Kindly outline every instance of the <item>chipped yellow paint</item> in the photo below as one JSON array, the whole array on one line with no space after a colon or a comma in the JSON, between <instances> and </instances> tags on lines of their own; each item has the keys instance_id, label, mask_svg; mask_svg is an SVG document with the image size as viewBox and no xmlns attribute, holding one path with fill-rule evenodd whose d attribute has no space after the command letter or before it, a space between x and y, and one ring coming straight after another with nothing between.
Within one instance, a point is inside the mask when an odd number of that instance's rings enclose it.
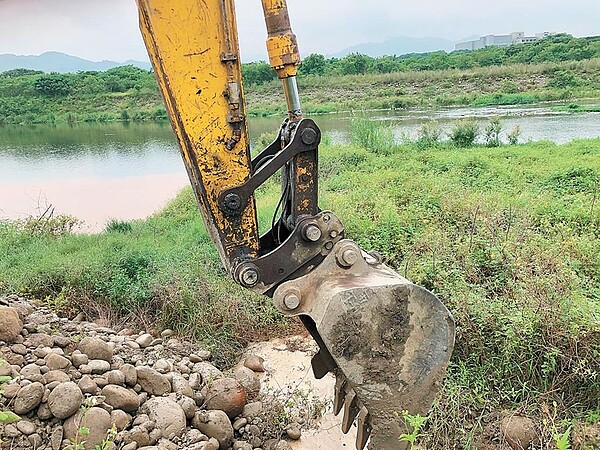
<instances>
[{"instance_id":1,"label":"chipped yellow paint","mask_svg":"<svg viewBox=\"0 0 600 450\"><path fill-rule=\"evenodd\" d=\"M232 258L258 255L258 234L255 203L252 197L240 218L228 219L219 208L219 196L222 191L246 182L250 175L250 159L241 76L237 30L233 0L137 0L142 34L153 65L172 125L178 140L185 165L205 222L213 240L218 247L224 266L230 270Z\"/></svg>"},{"instance_id":2,"label":"chipped yellow paint","mask_svg":"<svg viewBox=\"0 0 600 450\"><path fill-rule=\"evenodd\" d=\"M287 7L285 0L262 0L264 15L267 27L268 37L266 43L268 53L271 67L276 70L280 79L291 77L297 75L297 68L301 61L296 36L292 33Z\"/></svg>"}]
</instances>

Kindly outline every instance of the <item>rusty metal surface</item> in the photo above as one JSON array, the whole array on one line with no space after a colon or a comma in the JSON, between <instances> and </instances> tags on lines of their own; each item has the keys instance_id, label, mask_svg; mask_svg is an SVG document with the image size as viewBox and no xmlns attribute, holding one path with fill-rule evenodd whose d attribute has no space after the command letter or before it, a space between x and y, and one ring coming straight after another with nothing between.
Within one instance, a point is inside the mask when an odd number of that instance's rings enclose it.
<instances>
[{"instance_id":1,"label":"rusty metal surface","mask_svg":"<svg viewBox=\"0 0 600 450\"><path fill-rule=\"evenodd\" d=\"M363 448L368 439L370 450L394 450L403 448L397 437L407 431L400 413L406 410L411 414L426 414L441 385L454 344L455 327L451 314L432 293L412 283L361 251L355 243L349 240L339 241L319 267L304 277L284 283L275 291L274 300L278 308L287 315L309 316L321 340L337 366L335 371L338 378L337 395L334 406L344 408L343 428L347 429L357 416L360 426L358 448ZM285 298L290 292L299 293L299 305L293 312L285 308Z\"/></svg>"}]
</instances>

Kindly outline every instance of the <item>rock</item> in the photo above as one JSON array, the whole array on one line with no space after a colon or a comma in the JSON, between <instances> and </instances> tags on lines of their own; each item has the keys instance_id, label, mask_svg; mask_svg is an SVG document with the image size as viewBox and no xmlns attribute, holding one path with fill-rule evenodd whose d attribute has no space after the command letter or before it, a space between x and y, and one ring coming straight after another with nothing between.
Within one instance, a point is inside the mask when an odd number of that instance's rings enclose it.
<instances>
[{"instance_id":1,"label":"rock","mask_svg":"<svg viewBox=\"0 0 600 450\"><path fill-rule=\"evenodd\" d=\"M78 385L82 392L85 394L95 395L98 391L98 387L95 381L88 375L83 375L85 376L82 376L78 383Z\"/></svg>"},{"instance_id":2,"label":"rock","mask_svg":"<svg viewBox=\"0 0 600 450\"><path fill-rule=\"evenodd\" d=\"M50 410L47 401L46 403L42 403L39 407L37 413L37 417L41 420L48 420L52 418L53 416Z\"/></svg>"},{"instance_id":3,"label":"rock","mask_svg":"<svg viewBox=\"0 0 600 450\"><path fill-rule=\"evenodd\" d=\"M3 306L0 306L0 341L10 342L14 342L15 340L20 334L23 327L23 323L18 312L15 308Z\"/></svg>"},{"instance_id":4,"label":"rock","mask_svg":"<svg viewBox=\"0 0 600 450\"><path fill-rule=\"evenodd\" d=\"M94 450L96 445L100 445L107 435L108 430L112 427L109 413L103 409L98 407L93 407L85 412L79 411L64 422L64 438L74 440L79 431L80 427L85 427L89 429L89 434L84 437L80 433L77 437L79 442L85 441L83 447L87 450Z\"/></svg>"},{"instance_id":5,"label":"rock","mask_svg":"<svg viewBox=\"0 0 600 450\"><path fill-rule=\"evenodd\" d=\"M190 397L190 399L193 395L193 391L187 380L181 375L175 372L171 373L171 378L172 392L185 396Z\"/></svg>"},{"instance_id":6,"label":"rock","mask_svg":"<svg viewBox=\"0 0 600 450\"><path fill-rule=\"evenodd\" d=\"M46 384L52 383L55 382L64 383L70 381L70 377L64 372L60 370L50 370L50 371L44 374L42 378Z\"/></svg>"},{"instance_id":7,"label":"rock","mask_svg":"<svg viewBox=\"0 0 600 450\"><path fill-rule=\"evenodd\" d=\"M247 393L243 386L234 378L221 378L214 381L205 388L203 392L207 409L216 410L223 410L231 419L241 413L247 401Z\"/></svg>"},{"instance_id":8,"label":"rock","mask_svg":"<svg viewBox=\"0 0 600 450\"><path fill-rule=\"evenodd\" d=\"M149 346L152 342L154 339L151 334L145 333L141 335L135 340L136 345L137 343L141 348L145 348Z\"/></svg>"},{"instance_id":9,"label":"rock","mask_svg":"<svg viewBox=\"0 0 600 450\"><path fill-rule=\"evenodd\" d=\"M35 433L36 429L36 425L29 421L25 420L21 420L16 423L17 430L18 429L22 434L29 435Z\"/></svg>"},{"instance_id":10,"label":"rock","mask_svg":"<svg viewBox=\"0 0 600 450\"><path fill-rule=\"evenodd\" d=\"M255 372L250 369L246 367L237 367L234 371L233 377L245 388L247 392L250 397L255 397L260 391L260 381L258 376Z\"/></svg>"},{"instance_id":11,"label":"rock","mask_svg":"<svg viewBox=\"0 0 600 450\"><path fill-rule=\"evenodd\" d=\"M135 386L137 383L137 374L136 370L134 366L130 364L123 364L120 368L119 370L124 374L125 380L125 384L131 387Z\"/></svg>"},{"instance_id":12,"label":"rock","mask_svg":"<svg viewBox=\"0 0 600 450\"><path fill-rule=\"evenodd\" d=\"M34 364L27 364L19 372L21 376L31 381L38 381L42 378L40 368L38 365Z\"/></svg>"},{"instance_id":13,"label":"rock","mask_svg":"<svg viewBox=\"0 0 600 450\"><path fill-rule=\"evenodd\" d=\"M258 416L262 413L263 409L263 405L262 402L257 401L259 402L254 402L246 404L243 409L241 416L252 419Z\"/></svg>"},{"instance_id":14,"label":"rock","mask_svg":"<svg viewBox=\"0 0 600 450\"><path fill-rule=\"evenodd\" d=\"M71 364L69 360L63 356L56 353L49 353L45 358L45 362L50 371L64 369L68 368Z\"/></svg>"},{"instance_id":15,"label":"rock","mask_svg":"<svg viewBox=\"0 0 600 450\"><path fill-rule=\"evenodd\" d=\"M60 419L65 419L76 413L79 409L83 401L83 395L81 389L73 382L67 382L59 385L53 390L48 397L48 405L53 415Z\"/></svg>"},{"instance_id":16,"label":"rock","mask_svg":"<svg viewBox=\"0 0 600 450\"><path fill-rule=\"evenodd\" d=\"M247 425L248 422L246 418L241 417L233 422L233 426L234 430L238 431L241 428Z\"/></svg>"},{"instance_id":17,"label":"rock","mask_svg":"<svg viewBox=\"0 0 600 450\"><path fill-rule=\"evenodd\" d=\"M105 396L105 403L117 409L120 409L126 412L134 412L139 408L140 404L137 394L134 391L121 386L113 385L108 385L103 388L101 393L104 398Z\"/></svg>"},{"instance_id":18,"label":"rock","mask_svg":"<svg viewBox=\"0 0 600 450\"><path fill-rule=\"evenodd\" d=\"M58 426L53 430L50 438L50 442L52 450L60 450L64 432L62 426Z\"/></svg>"},{"instance_id":19,"label":"rock","mask_svg":"<svg viewBox=\"0 0 600 450\"><path fill-rule=\"evenodd\" d=\"M44 386L39 382L35 382L21 388L16 395L13 407L14 411L17 415L24 415L36 408L42 400L45 390Z\"/></svg>"},{"instance_id":20,"label":"rock","mask_svg":"<svg viewBox=\"0 0 600 450\"><path fill-rule=\"evenodd\" d=\"M264 358L261 357L256 355L248 355L244 361L244 366L251 370L255 372L263 372L265 371L264 366Z\"/></svg>"},{"instance_id":21,"label":"rock","mask_svg":"<svg viewBox=\"0 0 600 450\"><path fill-rule=\"evenodd\" d=\"M150 445L150 438L148 432L144 427L138 426L134 426L132 429L126 432L123 437L123 442L127 445L134 442L136 443L138 447L142 447Z\"/></svg>"},{"instance_id":22,"label":"rock","mask_svg":"<svg viewBox=\"0 0 600 450\"><path fill-rule=\"evenodd\" d=\"M233 445L233 450L253 450L253 449L252 445L247 442L241 441L235 441Z\"/></svg>"},{"instance_id":23,"label":"rock","mask_svg":"<svg viewBox=\"0 0 600 450\"><path fill-rule=\"evenodd\" d=\"M174 334L173 330L169 329L166 329L161 332L161 336L164 340L164 338L168 338L172 336Z\"/></svg>"},{"instance_id":24,"label":"rock","mask_svg":"<svg viewBox=\"0 0 600 450\"><path fill-rule=\"evenodd\" d=\"M15 438L19 437L20 433L20 432L15 425L9 424L10 425L6 425L3 431L3 437L11 438Z\"/></svg>"},{"instance_id":25,"label":"rock","mask_svg":"<svg viewBox=\"0 0 600 450\"><path fill-rule=\"evenodd\" d=\"M211 364L207 362L201 362L194 364L192 372L199 373L202 377L203 382L208 382L212 380L224 377L223 373L218 369Z\"/></svg>"},{"instance_id":26,"label":"rock","mask_svg":"<svg viewBox=\"0 0 600 450\"><path fill-rule=\"evenodd\" d=\"M225 450L232 445L234 436L234 431L229 418L226 413L220 410L211 410L207 411L201 411L197 412L192 421L192 425L203 433L210 437L218 440L221 450Z\"/></svg>"},{"instance_id":27,"label":"rock","mask_svg":"<svg viewBox=\"0 0 600 450\"><path fill-rule=\"evenodd\" d=\"M35 433L28 436L28 440L32 447L32 448L37 449L41 447L43 443L42 437L37 433Z\"/></svg>"},{"instance_id":28,"label":"rock","mask_svg":"<svg viewBox=\"0 0 600 450\"><path fill-rule=\"evenodd\" d=\"M160 359L155 362L153 368L160 373L165 374L173 370L173 364L168 361L168 360L164 359Z\"/></svg>"},{"instance_id":29,"label":"rock","mask_svg":"<svg viewBox=\"0 0 600 450\"><path fill-rule=\"evenodd\" d=\"M106 379L108 383L108 384L112 384L122 386L125 384L125 374L119 370L111 370L105 374Z\"/></svg>"},{"instance_id":30,"label":"rock","mask_svg":"<svg viewBox=\"0 0 600 450\"><path fill-rule=\"evenodd\" d=\"M202 376L198 373L191 373L188 378L188 382L190 386L193 390L197 390L201 388L202 382Z\"/></svg>"},{"instance_id":31,"label":"rock","mask_svg":"<svg viewBox=\"0 0 600 450\"><path fill-rule=\"evenodd\" d=\"M10 347L12 352L16 354L18 354L24 356L27 354L27 347L24 345L20 343L16 344L15 344Z\"/></svg>"},{"instance_id":32,"label":"rock","mask_svg":"<svg viewBox=\"0 0 600 450\"><path fill-rule=\"evenodd\" d=\"M83 367L87 367L92 374L103 374L110 370L110 363L104 360L98 359L94 359L89 361L87 365L80 368L83 374Z\"/></svg>"},{"instance_id":33,"label":"rock","mask_svg":"<svg viewBox=\"0 0 600 450\"><path fill-rule=\"evenodd\" d=\"M113 354L113 350L110 345L101 339L96 337L86 337L79 343L78 348L80 352L88 356L89 360L101 360L109 362L112 360Z\"/></svg>"},{"instance_id":34,"label":"rock","mask_svg":"<svg viewBox=\"0 0 600 450\"><path fill-rule=\"evenodd\" d=\"M77 351L73 352L71 356L73 365L78 369L81 365L88 364L89 360L89 357L85 354L81 353L78 349Z\"/></svg>"},{"instance_id":35,"label":"rock","mask_svg":"<svg viewBox=\"0 0 600 450\"><path fill-rule=\"evenodd\" d=\"M191 398L186 396L181 396L177 401L184 411L186 418L186 419L190 420L194 417L196 410L196 405L195 401Z\"/></svg>"},{"instance_id":36,"label":"rock","mask_svg":"<svg viewBox=\"0 0 600 450\"><path fill-rule=\"evenodd\" d=\"M185 431L186 423L186 417L184 411L180 405L170 398L156 397L148 400L143 406L143 411L148 414L150 420L154 422L156 427L161 430L162 437L169 438L179 436Z\"/></svg>"},{"instance_id":37,"label":"rock","mask_svg":"<svg viewBox=\"0 0 600 450\"><path fill-rule=\"evenodd\" d=\"M301 429L298 423L292 423L286 428L286 433L289 438L293 440L299 440L301 436Z\"/></svg>"},{"instance_id":38,"label":"rock","mask_svg":"<svg viewBox=\"0 0 600 450\"><path fill-rule=\"evenodd\" d=\"M10 399L14 398L18 393L21 388L19 384L15 382L13 383L3 385L3 393L2 395L7 398Z\"/></svg>"},{"instance_id":39,"label":"rock","mask_svg":"<svg viewBox=\"0 0 600 450\"><path fill-rule=\"evenodd\" d=\"M124 411L119 409L115 409L110 413L111 421L117 427L117 431L121 431L127 428L131 424L132 420L132 416L128 414Z\"/></svg>"},{"instance_id":40,"label":"rock","mask_svg":"<svg viewBox=\"0 0 600 450\"><path fill-rule=\"evenodd\" d=\"M123 446L121 450L137 450L138 446L137 442L133 441L128 444L124 446Z\"/></svg>"},{"instance_id":41,"label":"rock","mask_svg":"<svg viewBox=\"0 0 600 450\"><path fill-rule=\"evenodd\" d=\"M527 449L532 444L536 444L539 440L538 435L534 421L531 419L526 417L513 415L506 417L501 421L500 426L501 435L503 437L513 450L520 450Z\"/></svg>"},{"instance_id":42,"label":"rock","mask_svg":"<svg viewBox=\"0 0 600 450\"><path fill-rule=\"evenodd\" d=\"M71 343L72 342L70 338L60 335L55 335L54 338L54 345L58 347L64 348L68 347Z\"/></svg>"},{"instance_id":43,"label":"rock","mask_svg":"<svg viewBox=\"0 0 600 450\"><path fill-rule=\"evenodd\" d=\"M136 368L137 376L137 380L143 390L152 395L159 396L169 393L171 389L171 385L168 378L151 368L146 366Z\"/></svg>"}]
</instances>

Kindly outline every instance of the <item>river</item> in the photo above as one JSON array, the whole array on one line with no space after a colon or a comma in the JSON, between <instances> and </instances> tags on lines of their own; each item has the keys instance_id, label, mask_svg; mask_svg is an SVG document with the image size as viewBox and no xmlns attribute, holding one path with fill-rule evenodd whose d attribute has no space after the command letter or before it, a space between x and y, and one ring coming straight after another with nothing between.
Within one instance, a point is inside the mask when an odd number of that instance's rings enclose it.
<instances>
[{"instance_id":1,"label":"river","mask_svg":"<svg viewBox=\"0 0 600 450\"><path fill-rule=\"evenodd\" d=\"M14 219L41 214L51 205L55 214L73 214L85 222L82 231L100 231L110 218L126 220L143 218L160 208L188 182L169 123L115 124L83 124L72 126L21 126L0 128L0 219ZM446 132L455 120L466 117L474 118L483 125L493 116L501 116L504 130L508 131L518 124L522 129L521 141L550 140L561 144L576 138L600 137L600 113L559 113L544 105L523 107L469 108L451 108L436 110L384 111L355 114L334 114L314 117L320 127L333 143L348 142L352 118L359 116L384 123L392 127L398 140L408 137L414 138L420 125L427 120L435 119ZM251 118L250 125L251 140L263 133L275 133L282 118Z\"/></svg>"}]
</instances>

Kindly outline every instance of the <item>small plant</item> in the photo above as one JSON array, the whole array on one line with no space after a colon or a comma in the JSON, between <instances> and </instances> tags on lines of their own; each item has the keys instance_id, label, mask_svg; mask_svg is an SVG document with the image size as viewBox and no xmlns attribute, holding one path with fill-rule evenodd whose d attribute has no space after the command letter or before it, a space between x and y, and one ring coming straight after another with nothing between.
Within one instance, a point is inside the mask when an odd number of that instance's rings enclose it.
<instances>
[{"instance_id":1,"label":"small plant","mask_svg":"<svg viewBox=\"0 0 600 450\"><path fill-rule=\"evenodd\" d=\"M416 442L418 438L422 436L421 431L422 428L425 424L429 417L424 417L419 414L413 416L406 411L403 411L402 416L408 428L412 428L412 432L408 433L401 434L398 438L400 442L408 442L410 446L409 445L409 450L413 450Z\"/></svg>"},{"instance_id":2,"label":"small plant","mask_svg":"<svg viewBox=\"0 0 600 450\"><path fill-rule=\"evenodd\" d=\"M395 147L395 143L392 129L376 122L363 119L358 120L353 120L351 127L351 139L352 143L365 149L373 153L383 155L390 155Z\"/></svg>"},{"instance_id":3,"label":"small plant","mask_svg":"<svg viewBox=\"0 0 600 450\"><path fill-rule=\"evenodd\" d=\"M477 124L472 120L462 120L455 123L449 135L450 140L455 146L464 148L465 147L471 147L475 142L479 134L479 128Z\"/></svg>"},{"instance_id":4,"label":"small plant","mask_svg":"<svg viewBox=\"0 0 600 450\"><path fill-rule=\"evenodd\" d=\"M497 116L490 119L490 120L484 131L485 135L485 142L488 147L498 147L502 144L500 136L502 129L502 125L500 120Z\"/></svg>"},{"instance_id":5,"label":"small plant","mask_svg":"<svg viewBox=\"0 0 600 450\"><path fill-rule=\"evenodd\" d=\"M431 120L421 125L417 133L417 145L421 148L435 147L440 141L442 137L442 131L437 121Z\"/></svg>"},{"instance_id":6,"label":"small plant","mask_svg":"<svg viewBox=\"0 0 600 450\"><path fill-rule=\"evenodd\" d=\"M569 440L572 428L570 427L563 433L556 433L552 436L555 442L557 450L571 450L571 446Z\"/></svg>"},{"instance_id":7,"label":"small plant","mask_svg":"<svg viewBox=\"0 0 600 450\"><path fill-rule=\"evenodd\" d=\"M519 139L521 135L521 129L520 125L516 124L513 128L507 135L508 143L511 145L516 145L519 143Z\"/></svg>"},{"instance_id":8,"label":"small plant","mask_svg":"<svg viewBox=\"0 0 600 450\"><path fill-rule=\"evenodd\" d=\"M111 219L107 224L104 231L108 233L128 233L132 231L132 226L130 222L116 219Z\"/></svg>"}]
</instances>

